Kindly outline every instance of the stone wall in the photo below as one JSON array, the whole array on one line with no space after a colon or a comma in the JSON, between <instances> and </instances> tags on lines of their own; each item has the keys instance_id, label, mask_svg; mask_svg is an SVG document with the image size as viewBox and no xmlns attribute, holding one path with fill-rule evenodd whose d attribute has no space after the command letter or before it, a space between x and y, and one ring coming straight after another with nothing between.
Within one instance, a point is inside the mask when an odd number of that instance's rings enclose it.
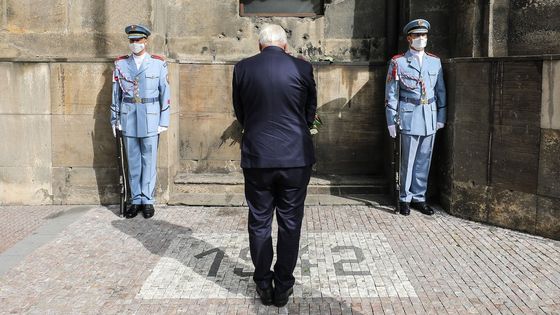
<instances>
[{"instance_id":1,"label":"stone wall","mask_svg":"<svg viewBox=\"0 0 560 315\"><path fill-rule=\"evenodd\" d=\"M560 1L556 0L518 0L510 2L509 22L510 21L508 40L508 45L509 55L527 55L556 54L560 53L560 44L559 40L560 36Z\"/></svg>"},{"instance_id":2,"label":"stone wall","mask_svg":"<svg viewBox=\"0 0 560 315\"><path fill-rule=\"evenodd\" d=\"M385 134L384 103L384 83L386 67L383 63L376 66L360 65L339 65L319 64L315 65L315 77L318 94L318 112L324 123L315 139L315 144L318 162L315 166L315 171L320 174L371 174L382 175L384 171L382 150ZM192 64L181 64L181 83L180 154L183 169L192 172L223 172L240 171L239 164L240 155L239 151L240 127L235 121L231 98L231 82L233 65Z\"/></svg>"},{"instance_id":3,"label":"stone wall","mask_svg":"<svg viewBox=\"0 0 560 315\"><path fill-rule=\"evenodd\" d=\"M426 18L433 24L427 49L445 58L462 57L538 55L560 53L560 45L557 39L560 34L560 4L558 0L507 0L399 1L398 10L388 11L387 0L325 0L324 15L312 18L280 17L240 17L239 12L239 0L204 1L196 0L159 1L155 0L123 1L17 0L2 0L0 4L0 56L7 58L34 58L38 57L71 58L113 57L127 52L127 43L123 30L125 26L134 23L142 23L152 28L151 52L186 62L222 62L235 61L258 52L257 38L260 27L267 22L281 24L288 32L291 51L314 61L328 60L341 61L385 61L392 52L386 51L387 39L387 27L398 29L400 50L406 49L406 41L401 33L402 27L412 18ZM386 24L393 18L398 22L390 24ZM398 15L390 18L388 12Z\"/></svg>"},{"instance_id":4,"label":"stone wall","mask_svg":"<svg viewBox=\"0 0 560 315\"><path fill-rule=\"evenodd\" d=\"M344 60L385 60L385 0L326 0L324 16L314 18L279 18L239 17L239 0L202 1L192 0L159 1L155 0L94 1L44 0L0 0L0 55L6 58L52 57L74 58L113 57L128 51L124 27L130 24L139 23L149 26L153 32L151 47L153 53L163 54L171 58L189 61L210 62L238 60L259 51L257 41L259 29L263 24L272 22L282 25L288 32L292 51L313 60L325 59Z\"/></svg>"},{"instance_id":5,"label":"stone wall","mask_svg":"<svg viewBox=\"0 0 560 315\"><path fill-rule=\"evenodd\" d=\"M0 136L8 141L2 141L2 154L0 158L0 204L91 204L117 202L115 145L108 119L111 100L112 61L100 61L36 62L0 62L0 90L4 91L0 100ZM161 136L158 166L158 194L161 202L166 200L170 183L178 166L177 140L178 128L178 106L172 106L171 130ZM172 99L178 100L178 65L170 64L170 77L174 94Z\"/></svg>"},{"instance_id":6,"label":"stone wall","mask_svg":"<svg viewBox=\"0 0 560 315\"><path fill-rule=\"evenodd\" d=\"M439 162L436 171L440 177L439 187L442 204L453 214L461 217L549 237L560 239L560 162L560 100L558 90L560 64L559 60L535 58L508 58L502 59L454 60L446 65L450 107L448 126L442 134Z\"/></svg>"}]
</instances>

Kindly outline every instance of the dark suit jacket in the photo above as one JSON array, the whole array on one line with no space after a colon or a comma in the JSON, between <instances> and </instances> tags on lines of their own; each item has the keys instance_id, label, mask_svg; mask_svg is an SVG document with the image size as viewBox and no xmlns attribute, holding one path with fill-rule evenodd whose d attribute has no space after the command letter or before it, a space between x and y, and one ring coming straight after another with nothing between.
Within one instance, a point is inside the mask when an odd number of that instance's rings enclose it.
<instances>
[{"instance_id":1,"label":"dark suit jacket","mask_svg":"<svg viewBox=\"0 0 560 315\"><path fill-rule=\"evenodd\" d=\"M290 56L279 47L269 46L259 54L243 60L235 65L233 77L233 103L236 116L243 127L244 131L241 147L241 168L285 168L309 166L315 163L313 143L309 130L316 113L316 90L312 65L306 61Z\"/></svg>"}]
</instances>

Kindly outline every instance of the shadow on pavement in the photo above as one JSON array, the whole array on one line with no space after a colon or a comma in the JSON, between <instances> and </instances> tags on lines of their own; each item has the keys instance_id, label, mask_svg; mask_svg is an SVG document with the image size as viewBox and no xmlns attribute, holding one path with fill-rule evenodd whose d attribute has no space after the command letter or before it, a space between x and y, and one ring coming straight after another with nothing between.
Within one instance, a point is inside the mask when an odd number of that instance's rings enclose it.
<instances>
[{"instance_id":1,"label":"shadow on pavement","mask_svg":"<svg viewBox=\"0 0 560 315\"><path fill-rule=\"evenodd\" d=\"M120 231L138 240L150 252L161 257L167 256L176 260L206 280L213 282L229 292L249 298L256 298L255 286L251 278L252 272L242 270L253 270L249 255L242 250L241 255L247 255L243 261L248 259L250 263L244 264L237 258L228 256L223 248L218 247L204 240L195 237L191 228L174 224L161 220L145 220L138 217L134 219L112 221L112 225ZM344 300L331 297L321 297L322 304L345 304ZM235 267L232 272L224 272L223 267L228 268ZM226 274L238 278L236 279L223 279ZM246 286L233 285L241 282L247 282ZM176 241L180 243L174 243L171 253L168 249L171 244ZM320 293L315 290L311 294L315 296ZM352 314L362 314L353 310ZM255 299L256 303L260 303L260 299Z\"/></svg>"}]
</instances>

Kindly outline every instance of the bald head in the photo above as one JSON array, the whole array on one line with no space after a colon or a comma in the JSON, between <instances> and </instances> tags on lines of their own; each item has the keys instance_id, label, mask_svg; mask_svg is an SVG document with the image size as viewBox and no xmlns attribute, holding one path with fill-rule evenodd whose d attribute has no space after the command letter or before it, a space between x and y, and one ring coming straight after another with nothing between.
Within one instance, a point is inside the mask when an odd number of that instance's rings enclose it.
<instances>
[{"instance_id":1,"label":"bald head","mask_svg":"<svg viewBox=\"0 0 560 315\"><path fill-rule=\"evenodd\" d=\"M269 46L276 46L282 48L286 51L287 45L287 36L285 30L281 26L273 24L266 24L262 29L259 34L259 46L261 50Z\"/></svg>"}]
</instances>

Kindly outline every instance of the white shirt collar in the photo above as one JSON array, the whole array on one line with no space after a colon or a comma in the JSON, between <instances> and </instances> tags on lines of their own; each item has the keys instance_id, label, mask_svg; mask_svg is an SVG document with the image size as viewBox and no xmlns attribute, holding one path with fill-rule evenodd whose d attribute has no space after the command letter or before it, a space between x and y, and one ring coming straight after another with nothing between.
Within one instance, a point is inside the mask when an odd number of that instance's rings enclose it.
<instances>
[{"instance_id":1,"label":"white shirt collar","mask_svg":"<svg viewBox=\"0 0 560 315\"><path fill-rule=\"evenodd\" d=\"M425 52L424 50L420 51L414 50L415 49L410 49L411 54L419 61L420 66L422 66L423 58L424 54L425 56Z\"/></svg>"},{"instance_id":2,"label":"white shirt collar","mask_svg":"<svg viewBox=\"0 0 560 315\"><path fill-rule=\"evenodd\" d=\"M134 54L133 55L134 60L137 67L137 69L139 69L141 65L147 54L146 51L145 53L139 56L138 56Z\"/></svg>"}]
</instances>

